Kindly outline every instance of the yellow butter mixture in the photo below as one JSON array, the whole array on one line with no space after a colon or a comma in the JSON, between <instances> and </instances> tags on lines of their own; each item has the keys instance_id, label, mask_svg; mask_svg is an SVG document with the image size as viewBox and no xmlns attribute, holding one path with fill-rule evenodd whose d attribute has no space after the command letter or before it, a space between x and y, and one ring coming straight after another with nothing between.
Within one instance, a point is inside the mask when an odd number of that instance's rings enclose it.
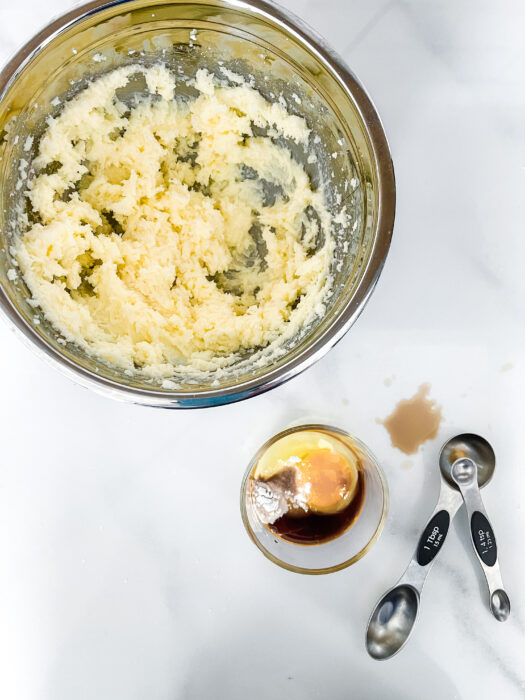
<instances>
[{"instance_id":1,"label":"yellow butter mixture","mask_svg":"<svg viewBox=\"0 0 525 700\"><path fill-rule=\"evenodd\" d=\"M58 116L49 119L32 166L34 172L27 185L31 224L17 237L16 256L35 303L63 337L124 370L161 378L179 371L211 370L231 364L241 352L278 345L324 311L331 256L331 221L322 191L313 189L305 169L292 152L291 144L307 148L309 132L304 119L290 113L282 103L270 102L244 81L229 83L199 69L189 97L179 97L173 72L161 64L152 67L128 66L104 74L66 103ZM144 95L130 103L120 93L139 76L145 84Z\"/></svg>"}]
</instances>

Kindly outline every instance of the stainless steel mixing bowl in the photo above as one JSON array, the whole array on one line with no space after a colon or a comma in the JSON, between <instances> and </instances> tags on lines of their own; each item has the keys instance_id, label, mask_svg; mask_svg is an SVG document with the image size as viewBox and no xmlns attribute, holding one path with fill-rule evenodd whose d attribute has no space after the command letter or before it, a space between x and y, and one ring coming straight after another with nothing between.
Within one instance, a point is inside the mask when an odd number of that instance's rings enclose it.
<instances>
[{"instance_id":1,"label":"stainless steel mixing bowl","mask_svg":"<svg viewBox=\"0 0 525 700\"><path fill-rule=\"evenodd\" d=\"M185 408L213 406L247 398L283 383L315 362L345 334L361 312L375 286L390 246L395 210L395 184L390 152L380 120L367 94L354 75L311 29L285 10L259 0L94 0L58 18L27 43L0 73L0 228L2 240L0 255L0 311L14 329L43 358L81 384L113 397L152 406ZM267 99L282 95L290 111L304 117L312 131L308 150L295 149L292 155L305 165L314 187L327 182L328 205L335 216L345 205L351 225L334 225L335 252L331 270L334 281L324 316L313 321L285 343L282 354L265 366L257 353L241 357L220 378L212 373L175 378L176 391L139 375L131 377L65 341L32 307L30 294L12 259L12 236L16 236L20 209L25 206L23 187L17 186L21 160L31 162L47 117L59 113L58 95L62 100L77 93L94 76L109 69L139 61L148 64L160 59L191 77L200 66L216 72L219 64L247 76ZM313 150L318 158L314 166L306 158Z\"/></svg>"}]
</instances>

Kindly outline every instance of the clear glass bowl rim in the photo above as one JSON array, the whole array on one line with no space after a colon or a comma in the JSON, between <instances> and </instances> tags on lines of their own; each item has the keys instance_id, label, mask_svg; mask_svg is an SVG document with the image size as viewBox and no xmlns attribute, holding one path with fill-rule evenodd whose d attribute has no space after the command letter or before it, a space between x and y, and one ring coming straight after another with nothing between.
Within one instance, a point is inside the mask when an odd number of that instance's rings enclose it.
<instances>
[{"instance_id":1,"label":"clear glass bowl rim","mask_svg":"<svg viewBox=\"0 0 525 700\"><path fill-rule=\"evenodd\" d=\"M288 428L269 438L257 451L252 458L246 470L241 484L240 501L241 516L247 533L252 541L263 554L272 562L289 571L309 575L321 575L336 572L346 568L363 558L376 542L381 534L387 517L389 505L389 491L386 477L377 459L366 444L343 429L331 425L319 424L306 424ZM359 552L340 563L329 567L319 568L309 568L292 565L276 557L261 544L251 529L245 503L245 497L246 487L252 471L257 461L270 445L285 436L302 430L323 431L334 433L352 441L357 444L359 448L363 450L370 459L378 475L382 490L383 504L379 521L373 534L369 541Z\"/></svg>"}]
</instances>

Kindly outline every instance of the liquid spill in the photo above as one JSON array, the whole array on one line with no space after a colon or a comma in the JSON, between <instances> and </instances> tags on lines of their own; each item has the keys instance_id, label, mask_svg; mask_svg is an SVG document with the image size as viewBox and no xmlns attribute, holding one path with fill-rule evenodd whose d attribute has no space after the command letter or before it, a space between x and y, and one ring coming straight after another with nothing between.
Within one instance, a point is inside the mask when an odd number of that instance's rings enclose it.
<instances>
[{"instance_id":1,"label":"liquid spill","mask_svg":"<svg viewBox=\"0 0 525 700\"><path fill-rule=\"evenodd\" d=\"M503 373L507 372L513 369L514 366L513 363L508 362L508 363L503 364L500 368L500 372Z\"/></svg>"},{"instance_id":2,"label":"liquid spill","mask_svg":"<svg viewBox=\"0 0 525 700\"><path fill-rule=\"evenodd\" d=\"M392 379L388 377L384 379L384 385L387 387L391 387L392 385Z\"/></svg>"},{"instance_id":3,"label":"liquid spill","mask_svg":"<svg viewBox=\"0 0 525 700\"><path fill-rule=\"evenodd\" d=\"M413 466L413 462L410 460L406 460L401 463L401 469L404 470L408 470L412 468Z\"/></svg>"},{"instance_id":4,"label":"liquid spill","mask_svg":"<svg viewBox=\"0 0 525 700\"><path fill-rule=\"evenodd\" d=\"M390 435L392 445L408 455L415 454L423 443L436 437L442 420L442 414L441 407L433 400L427 397L431 388L429 384L422 384L415 395L409 399L404 399L399 402L392 413L382 421L378 421L386 428Z\"/></svg>"}]
</instances>

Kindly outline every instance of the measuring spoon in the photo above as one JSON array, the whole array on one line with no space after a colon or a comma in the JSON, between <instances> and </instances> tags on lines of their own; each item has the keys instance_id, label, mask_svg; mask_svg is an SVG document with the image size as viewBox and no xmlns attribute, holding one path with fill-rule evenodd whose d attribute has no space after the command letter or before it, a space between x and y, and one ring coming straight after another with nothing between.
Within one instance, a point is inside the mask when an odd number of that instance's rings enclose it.
<instances>
[{"instance_id":1,"label":"measuring spoon","mask_svg":"<svg viewBox=\"0 0 525 700\"><path fill-rule=\"evenodd\" d=\"M438 502L424 529L413 557L404 573L395 585L384 594L375 606L368 623L366 638L366 647L368 652L374 659L381 660L389 658L398 652L408 640L419 612L420 598L425 581L434 560L444 544L451 522L462 504L462 496L450 474L451 460L466 456L477 457L479 466L477 474L479 487L483 487L491 480L494 471L495 459L481 459L486 453L485 446L476 439L487 442L472 434L463 434L453 438L444 445L440 453L441 487Z\"/></svg>"},{"instance_id":2,"label":"measuring spoon","mask_svg":"<svg viewBox=\"0 0 525 700\"><path fill-rule=\"evenodd\" d=\"M491 612L498 621L505 621L510 613L510 600L504 589L499 567L496 540L493 529L488 519L481 497L477 481L477 464L471 459L467 457L460 457L451 465L451 475L461 492L466 506L473 546L485 576L489 591Z\"/></svg>"}]
</instances>

